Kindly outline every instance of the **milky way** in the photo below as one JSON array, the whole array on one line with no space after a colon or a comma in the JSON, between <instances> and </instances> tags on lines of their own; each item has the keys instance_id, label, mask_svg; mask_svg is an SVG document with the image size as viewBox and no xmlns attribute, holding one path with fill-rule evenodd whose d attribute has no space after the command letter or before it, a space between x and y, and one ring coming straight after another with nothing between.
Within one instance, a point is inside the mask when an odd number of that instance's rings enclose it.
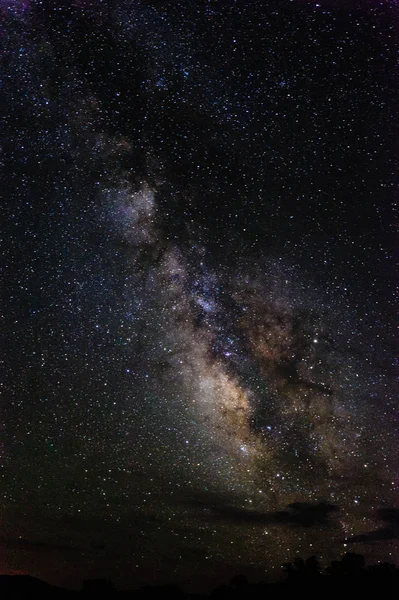
<instances>
[{"instance_id":1,"label":"milky way","mask_svg":"<svg viewBox=\"0 0 399 600\"><path fill-rule=\"evenodd\" d=\"M234 275L227 270L213 273L207 268L205 248L193 246L189 264L175 244L164 245L161 224L157 219L156 193L144 185L139 192L130 192L125 188L109 193L113 225L128 242L131 252L132 272L143 269L140 291L149 329L146 353L152 358L148 379L155 379L156 394L164 394L165 411L178 444L172 451L185 452L184 464L189 475L194 464L201 471L214 465L213 477L223 489L236 492L250 483L252 495L260 485L276 494L275 471L284 472L283 494L286 486L307 498L325 492L326 481L337 479L347 470L364 469L363 447L366 416L362 411L361 401L371 392L364 383L356 380L361 376L367 379L367 361L356 316L340 305L340 301L324 294L302 276L302 291L292 275L265 260L262 267L237 264ZM307 487L297 469L306 469ZM160 366L165 371L160 381Z\"/></svg>"},{"instance_id":2,"label":"milky way","mask_svg":"<svg viewBox=\"0 0 399 600\"><path fill-rule=\"evenodd\" d=\"M393 281L393 164L395 7L295 2L283 9L272 2L69 2L0 2L3 35L1 161L4 196L5 393L2 408L2 501L4 572L33 574L53 582L76 586L82 578L107 575L121 585L174 581L200 590L239 572L276 576L283 561L316 553L326 562L350 547L373 560L395 560L396 534L377 540L382 514L397 504L397 406L394 400Z\"/></svg>"}]
</instances>

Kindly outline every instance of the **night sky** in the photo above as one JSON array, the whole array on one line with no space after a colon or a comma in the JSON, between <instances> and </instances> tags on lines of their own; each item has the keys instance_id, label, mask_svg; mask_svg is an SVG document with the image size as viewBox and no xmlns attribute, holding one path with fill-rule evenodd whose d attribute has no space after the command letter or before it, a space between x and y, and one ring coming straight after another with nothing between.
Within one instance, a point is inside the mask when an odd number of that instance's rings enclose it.
<instances>
[{"instance_id":1,"label":"night sky","mask_svg":"<svg viewBox=\"0 0 399 600\"><path fill-rule=\"evenodd\" d=\"M399 9L396 1L292 0L42 0L0 0L0 155L2 243L2 298L1 503L0 572L31 574L53 583L77 588L88 577L110 577L118 587L136 587L145 583L175 582L190 590L207 589L237 573L274 578L285 561L316 554L325 563L349 550L364 554L369 562L394 561L399 549L399 485L396 324L394 286L397 273L394 202L397 198L398 80L396 56L399 36Z\"/></svg>"}]
</instances>

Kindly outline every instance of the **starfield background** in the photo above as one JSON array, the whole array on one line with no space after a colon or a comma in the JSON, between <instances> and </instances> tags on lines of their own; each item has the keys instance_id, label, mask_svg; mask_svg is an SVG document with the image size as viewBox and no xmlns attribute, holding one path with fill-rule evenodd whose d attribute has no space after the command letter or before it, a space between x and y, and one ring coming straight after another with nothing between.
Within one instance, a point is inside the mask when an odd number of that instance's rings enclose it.
<instances>
[{"instance_id":1,"label":"starfield background","mask_svg":"<svg viewBox=\"0 0 399 600\"><path fill-rule=\"evenodd\" d=\"M0 0L0 123L2 216L3 394L1 404L1 573L34 575L54 584L78 588L83 578L108 577L121 587L173 582L192 590L205 590L237 573L278 578L282 562L316 554L326 563L348 550L363 553L369 561L394 561L398 554L398 413L395 357L395 222L398 78L396 56L399 28L398 2L310 0L249 1Z\"/></svg>"}]
</instances>

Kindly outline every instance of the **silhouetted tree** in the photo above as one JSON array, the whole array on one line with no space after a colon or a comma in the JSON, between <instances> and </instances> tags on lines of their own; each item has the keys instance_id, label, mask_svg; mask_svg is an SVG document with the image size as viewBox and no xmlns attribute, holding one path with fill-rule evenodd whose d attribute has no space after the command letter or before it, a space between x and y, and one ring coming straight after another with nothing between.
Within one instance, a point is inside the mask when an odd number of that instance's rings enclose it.
<instances>
[{"instance_id":1,"label":"silhouetted tree","mask_svg":"<svg viewBox=\"0 0 399 600\"><path fill-rule=\"evenodd\" d=\"M340 561L332 561L331 565L326 569L327 574L337 577L351 577L358 576L364 571L365 563L365 559L362 555L354 553L349 552L345 553Z\"/></svg>"},{"instance_id":2,"label":"silhouetted tree","mask_svg":"<svg viewBox=\"0 0 399 600\"><path fill-rule=\"evenodd\" d=\"M399 574L399 569L393 564L387 562L383 562L376 565L369 566L367 570L370 574L377 577L390 577Z\"/></svg>"},{"instance_id":3,"label":"silhouetted tree","mask_svg":"<svg viewBox=\"0 0 399 600\"><path fill-rule=\"evenodd\" d=\"M283 566L285 572L288 580L304 579L313 578L317 577L321 575L321 567L319 562L315 556L311 556L305 561L300 557L296 557L293 562L284 563Z\"/></svg>"}]
</instances>

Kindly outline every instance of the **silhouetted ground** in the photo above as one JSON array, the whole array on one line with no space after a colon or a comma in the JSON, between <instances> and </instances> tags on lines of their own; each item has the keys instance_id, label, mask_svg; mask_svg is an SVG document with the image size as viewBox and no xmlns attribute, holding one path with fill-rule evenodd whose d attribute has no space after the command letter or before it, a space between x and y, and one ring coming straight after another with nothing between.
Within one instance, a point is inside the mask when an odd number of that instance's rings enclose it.
<instances>
[{"instance_id":1,"label":"silhouetted ground","mask_svg":"<svg viewBox=\"0 0 399 600\"><path fill-rule=\"evenodd\" d=\"M250 583L244 575L237 575L229 583L216 587L209 596L197 594L188 594L176 585L153 586L149 585L134 591L126 590L117 590L111 582L105 579L92 579L84 581L80 591L70 590L50 585L34 577L18 575L14 576L0 575L0 599L57 598L117 598L143 600L183 599L200 600L207 598L214 600L229 600L279 598L292 598L296 596L311 598L358 598L367 597L384 599L397 597L399 588L399 569L390 563L382 563L366 568L364 556L353 553L346 553L340 561L333 561L324 572L315 556L305 560L299 558L282 566L282 576L280 581L272 583L262 582Z\"/></svg>"}]
</instances>

